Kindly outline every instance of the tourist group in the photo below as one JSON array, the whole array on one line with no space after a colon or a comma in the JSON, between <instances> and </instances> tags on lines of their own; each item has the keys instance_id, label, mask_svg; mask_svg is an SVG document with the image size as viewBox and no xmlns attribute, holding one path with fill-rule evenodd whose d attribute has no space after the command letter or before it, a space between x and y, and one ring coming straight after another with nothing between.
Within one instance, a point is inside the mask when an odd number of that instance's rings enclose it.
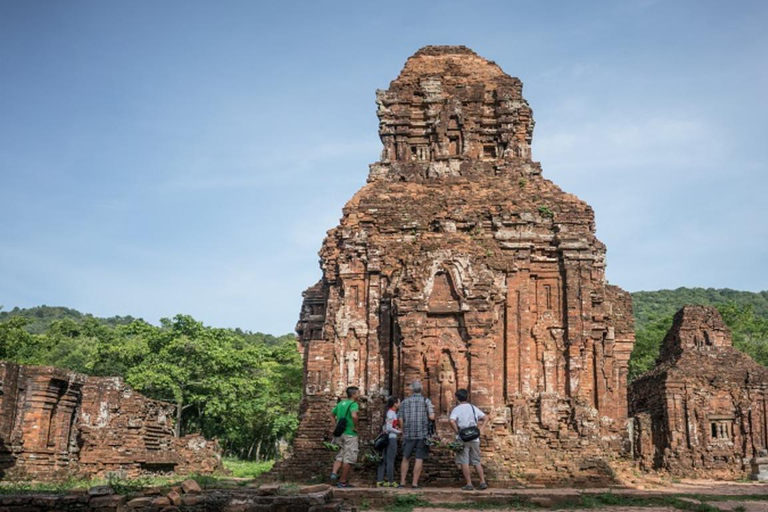
<instances>
[{"instance_id":1,"label":"tourist group","mask_svg":"<svg viewBox=\"0 0 768 512\"><path fill-rule=\"evenodd\" d=\"M410 386L412 394L404 400L391 396L387 399L386 417L380 434L374 442L374 448L381 456L378 468L376 487L405 488L411 457L415 459L412 475L411 488L418 489L424 460L429 457L430 441L435 434L435 411L431 400L422 395L422 385L420 381L413 381ZM457 404L450 413L450 424L456 435L456 441L452 443L456 450L455 460L463 475L465 481L464 490L475 490L471 479L470 466L474 466L480 480L478 490L487 489L480 453L480 439L487 417L481 410L469 402L469 392L465 389L458 389L455 394ZM352 386L346 389L347 398L338 402L332 411L335 421L333 444L339 447L330 479L340 488L351 487L349 480L351 467L357 462L359 449L358 432L359 388ZM402 458L399 484L395 481L394 474L395 459L398 452L398 438L401 438Z\"/></svg>"}]
</instances>

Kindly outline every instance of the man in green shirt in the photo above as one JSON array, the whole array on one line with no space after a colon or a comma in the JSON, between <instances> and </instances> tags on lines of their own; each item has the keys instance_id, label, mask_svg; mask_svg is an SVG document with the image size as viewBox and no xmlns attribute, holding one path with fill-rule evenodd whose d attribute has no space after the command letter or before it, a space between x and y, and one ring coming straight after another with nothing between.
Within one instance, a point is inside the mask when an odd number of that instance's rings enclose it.
<instances>
[{"instance_id":1,"label":"man in green shirt","mask_svg":"<svg viewBox=\"0 0 768 512\"><path fill-rule=\"evenodd\" d=\"M335 483L338 479L338 487L349 487L349 474L352 464L356 463L359 449L357 432L356 427L357 427L359 404L357 403L359 395L359 387L351 386L346 389L347 399L338 402L332 411L334 418L333 429L341 418L346 418L346 427L342 435L335 439L334 443L341 447L337 455L332 469L331 480ZM341 478L339 479L338 472L341 467Z\"/></svg>"}]
</instances>

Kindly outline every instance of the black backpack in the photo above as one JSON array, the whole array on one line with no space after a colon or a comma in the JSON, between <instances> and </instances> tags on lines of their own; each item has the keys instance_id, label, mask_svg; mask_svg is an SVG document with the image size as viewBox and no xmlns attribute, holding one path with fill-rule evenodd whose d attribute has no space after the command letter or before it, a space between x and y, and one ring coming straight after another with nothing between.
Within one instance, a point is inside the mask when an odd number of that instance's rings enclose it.
<instances>
[{"instance_id":1,"label":"black backpack","mask_svg":"<svg viewBox=\"0 0 768 512\"><path fill-rule=\"evenodd\" d=\"M347 427L347 416L352 405L355 401L351 401L348 405L345 413L342 418L338 419L337 423L333 432L333 437L338 437L343 434Z\"/></svg>"},{"instance_id":2,"label":"black backpack","mask_svg":"<svg viewBox=\"0 0 768 512\"><path fill-rule=\"evenodd\" d=\"M427 419L428 424L427 425L428 437L430 438L436 435L436 424L435 420L429 419L429 409L427 399L423 396L423 401L425 409L425 416Z\"/></svg>"},{"instance_id":3,"label":"black backpack","mask_svg":"<svg viewBox=\"0 0 768 512\"><path fill-rule=\"evenodd\" d=\"M388 448L390 440L389 438L389 434L385 432L381 432L373 442L374 450L378 452L382 452Z\"/></svg>"}]
</instances>

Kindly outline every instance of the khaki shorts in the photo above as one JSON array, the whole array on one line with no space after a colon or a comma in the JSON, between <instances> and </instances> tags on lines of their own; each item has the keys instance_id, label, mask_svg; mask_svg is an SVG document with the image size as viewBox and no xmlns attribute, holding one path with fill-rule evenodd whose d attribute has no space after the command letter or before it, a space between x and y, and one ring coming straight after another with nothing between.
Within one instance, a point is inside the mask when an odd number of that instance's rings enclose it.
<instances>
[{"instance_id":1,"label":"khaki shorts","mask_svg":"<svg viewBox=\"0 0 768 512\"><path fill-rule=\"evenodd\" d=\"M334 439L334 444L341 446L334 460L344 463L353 464L357 462L359 447L358 437L356 436L343 435Z\"/></svg>"},{"instance_id":2,"label":"khaki shorts","mask_svg":"<svg viewBox=\"0 0 768 512\"><path fill-rule=\"evenodd\" d=\"M476 466L481 464L480 451L480 444L479 439L468 442L464 442L464 447L462 451L457 452L455 460L457 464L461 465L466 464Z\"/></svg>"}]
</instances>

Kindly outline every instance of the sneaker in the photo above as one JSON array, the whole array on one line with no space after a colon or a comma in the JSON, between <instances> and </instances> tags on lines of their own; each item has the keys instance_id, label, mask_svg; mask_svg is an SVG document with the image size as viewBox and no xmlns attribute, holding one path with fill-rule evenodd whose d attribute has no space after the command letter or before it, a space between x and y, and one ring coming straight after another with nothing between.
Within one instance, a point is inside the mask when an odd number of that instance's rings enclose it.
<instances>
[{"instance_id":1,"label":"sneaker","mask_svg":"<svg viewBox=\"0 0 768 512\"><path fill-rule=\"evenodd\" d=\"M419 489L423 488L419 485L418 484L414 485L411 485L410 489Z\"/></svg>"},{"instance_id":2,"label":"sneaker","mask_svg":"<svg viewBox=\"0 0 768 512\"><path fill-rule=\"evenodd\" d=\"M336 473L332 473L330 476L330 480L334 483L336 483L338 480L338 476Z\"/></svg>"},{"instance_id":3,"label":"sneaker","mask_svg":"<svg viewBox=\"0 0 768 512\"><path fill-rule=\"evenodd\" d=\"M390 483L386 483L385 485L391 488L395 488L399 487L399 484L395 482L388 482Z\"/></svg>"},{"instance_id":4,"label":"sneaker","mask_svg":"<svg viewBox=\"0 0 768 512\"><path fill-rule=\"evenodd\" d=\"M376 483L376 487L379 488L387 487L390 485L386 482L382 481L377 481Z\"/></svg>"},{"instance_id":5,"label":"sneaker","mask_svg":"<svg viewBox=\"0 0 768 512\"><path fill-rule=\"evenodd\" d=\"M470 491L474 490L474 486L472 484L468 484L461 487L461 490Z\"/></svg>"},{"instance_id":6,"label":"sneaker","mask_svg":"<svg viewBox=\"0 0 768 512\"><path fill-rule=\"evenodd\" d=\"M406 488L406 486L402 484L399 484L399 483L395 485L395 487L401 489Z\"/></svg>"},{"instance_id":7,"label":"sneaker","mask_svg":"<svg viewBox=\"0 0 768 512\"><path fill-rule=\"evenodd\" d=\"M338 488L351 488L355 487L353 485L349 483L339 482L337 485Z\"/></svg>"},{"instance_id":8,"label":"sneaker","mask_svg":"<svg viewBox=\"0 0 768 512\"><path fill-rule=\"evenodd\" d=\"M479 490L484 490L488 488L488 486L486 482L482 482L478 487Z\"/></svg>"}]
</instances>

